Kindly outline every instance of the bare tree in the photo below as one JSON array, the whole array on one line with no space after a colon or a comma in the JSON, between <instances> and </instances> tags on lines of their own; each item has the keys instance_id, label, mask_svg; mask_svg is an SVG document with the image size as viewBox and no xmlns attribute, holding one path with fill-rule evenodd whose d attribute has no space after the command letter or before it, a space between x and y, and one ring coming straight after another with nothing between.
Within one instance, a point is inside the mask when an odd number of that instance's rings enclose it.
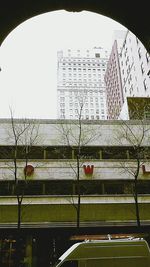
<instances>
[{"instance_id":1,"label":"bare tree","mask_svg":"<svg viewBox=\"0 0 150 267\"><path fill-rule=\"evenodd\" d=\"M80 181L81 172L81 168L83 164L83 160L88 158L86 156L82 154L82 148L96 139L96 137L100 134L95 131L92 127L92 124L87 124L86 126L86 122L87 121L83 120L83 109L86 97L86 93L78 97L78 109L76 109L76 113L77 119L65 123L64 120L61 124L60 122L60 127L56 127L59 132L60 138L64 145L66 145L72 149L72 151L75 151L74 161L70 161L69 164L70 167L74 173L76 181L77 181L77 201L76 203L73 199L73 205L76 211L76 225L79 230L80 224L81 202Z\"/></svg>"},{"instance_id":2,"label":"bare tree","mask_svg":"<svg viewBox=\"0 0 150 267\"><path fill-rule=\"evenodd\" d=\"M10 108L11 116L10 123L8 131L8 142L12 144L10 154L11 152L11 157L12 161L7 163L8 168L11 172L11 175L13 179L13 189L16 196L17 202L17 225L16 248L16 259L15 266L18 267L20 266L21 255L20 232L21 228L22 212L22 204L29 177L32 173L33 169L33 166L29 164L29 159L32 151L32 147L38 144L39 140L39 126L37 121L29 119L14 119L13 113ZM22 165L24 161L24 165L22 171L20 172L20 160Z\"/></svg>"},{"instance_id":3,"label":"bare tree","mask_svg":"<svg viewBox=\"0 0 150 267\"><path fill-rule=\"evenodd\" d=\"M9 141L12 143L11 150L11 156L13 163L13 165L9 166L14 178L13 180L14 182L14 190L16 195L18 206L18 210L17 214L18 214L17 224L17 228L20 229L21 225L21 207L24 195L24 193L27 183L28 174L27 167L28 165L32 147L38 143L39 137L39 125L33 120L24 119L16 120L14 119L12 109L11 111L11 121L10 128L8 134ZM20 176L19 168L20 164L19 162L20 156L24 164L24 168L22 173ZM19 182L21 181L22 183ZM23 182L23 187L22 185Z\"/></svg>"},{"instance_id":4,"label":"bare tree","mask_svg":"<svg viewBox=\"0 0 150 267\"><path fill-rule=\"evenodd\" d=\"M148 153L148 149L147 145L149 140L150 131L150 127L145 123L147 122L142 120L138 120L131 122L130 120L128 121L122 121L120 129L117 133L117 143L121 146L125 144L130 147L130 151L128 151L128 157L132 159L133 161L131 162L127 160L125 162L121 162L121 166L125 172L129 174L130 176L134 178L133 181L133 186L132 191L135 203L135 209L137 225L139 227L141 226L140 217L140 213L138 199L138 186L139 182L140 170L145 160L149 157Z\"/></svg>"}]
</instances>

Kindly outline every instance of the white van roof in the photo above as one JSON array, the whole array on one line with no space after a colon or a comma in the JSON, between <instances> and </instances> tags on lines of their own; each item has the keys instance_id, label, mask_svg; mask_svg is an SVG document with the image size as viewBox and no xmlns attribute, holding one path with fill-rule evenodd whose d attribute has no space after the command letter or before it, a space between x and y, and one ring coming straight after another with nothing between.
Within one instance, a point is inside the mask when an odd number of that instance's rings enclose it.
<instances>
[{"instance_id":1,"label":"white van roof","mask_svg":"<svg viewBox=\"0 0 150 267\"><path fill-rule=\"evenodd\" d=\"M131 257L132 252L134 251L135 254L139 256L140 256L140 254L147 257L150 257L150 251L147 243L145 240L133 239L134 240L126 239L117 239L113 240L109 240L93 241L80 242L75 244L68 249L59 259L59 261L63 262L66 259L81 259L85 253L87 254L86 256L87 258L91 257L90 252L90 251L95 254L95 258L97 252L98 256L101 256L100 250L98 250L98 248L102 248L102 250L106 247L111 250L112 250L112 247L116 248L117 251L117 248L120 254L121 247L122 249L123 253L129 254ZM89 253L87 253L87 248L88 250ZM130 246L130 250L128 249ZM136 251L135 249L136 246ZM125 250L126 252L123 251Z\"/></svg>"}]
</instances>

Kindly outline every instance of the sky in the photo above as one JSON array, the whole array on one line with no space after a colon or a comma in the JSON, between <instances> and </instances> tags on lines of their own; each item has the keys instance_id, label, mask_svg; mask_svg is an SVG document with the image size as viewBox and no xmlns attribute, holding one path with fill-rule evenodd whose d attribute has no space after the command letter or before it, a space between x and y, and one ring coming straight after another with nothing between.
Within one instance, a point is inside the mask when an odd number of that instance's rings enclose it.
<instances>
[{"instance_id":1,"label":"sky","mask_svg":"<svg viewBox=\"0 0 150 267\"><path fill-rule=\"evenodd\" d=\"M7 37L2 44L0 50L0 65L1 69L0 76L0 90L1 94L0 101L0 118L10 118L10 108L14 113L14 117L23 118L53 119L57 117L57 51L67 48L79 49L82 48L89 49L98 46L104 47L110 51L112 44L114 30L125 30L127 29L117 22L107 17L95 13L84 11L77 13L68 12L61 9L60 11L50 12L34 17L24 22L14 29Z\"/></svg>"}]
</instances>

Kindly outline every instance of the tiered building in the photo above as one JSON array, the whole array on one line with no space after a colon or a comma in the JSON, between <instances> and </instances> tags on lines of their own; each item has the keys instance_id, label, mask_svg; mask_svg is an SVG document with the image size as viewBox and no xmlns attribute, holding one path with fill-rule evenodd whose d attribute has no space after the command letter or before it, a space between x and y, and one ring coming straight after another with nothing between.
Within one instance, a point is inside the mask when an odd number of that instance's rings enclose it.
<instances>
[{"instance_id":1,"label":"tiered building","mask_svg":"<svg viewBox=\"0 0 150 267\"><path fill-rule=\"evenodd\" d=\"M73 50L69 49L65 51L58 51L58 67L57 72L58 76L57 81L57 89L58 97L57 95L58 103L57 107L58 113L58 119L78 119L82 108L82 119L93 120L106 119L106 97L104 77L105 74L108 57L107 51L100 47L101 48L94 48L90 50Z\"/></svg>"},{"instance_id":2,"label":"tiered building","mask_svg":"<svg viewBox=\"0 0 150 267\"><path fill-rule=\"evenodd\" d=\"M139 121L96 121L82 121L82 136L80 146L80 159L78 153L80 133L78 121L64 120L54 120L26 121L33 131L29 131L24 120L14 120L12 125L12 121L8 119L0 121L0 226L0 266L10 266L15 267L17 226L18 222L18 196L22 196L20 228L21 242L21 258L22 264L28 267L51 266L50 262L54 262L71 244L72 237L77 233L86 236L92 234L100 235L118 233L137 232L137 221L135 201L135 183L134 170L139 170L137 187L139 208L142 231L149 233L150 229L150 155L148 148L149 144L149 120L141 126ZM136 153L134 143L143 138L142 145L137 148L141 148L140 167L135 159ZM80 193L80 216L79 220L80 232L77 228L77 205ZM12 126L19 135L19 142L16 147ZM129 130L130 139L123 134ZM143 126L147 134L143 136ZM79 180L76 178L79 168ZM69 140L73 143L69 146ZM17 184L15 179L17 174ZM131 138L136 136L136 139Z\"/></svg>"}]
</instances>

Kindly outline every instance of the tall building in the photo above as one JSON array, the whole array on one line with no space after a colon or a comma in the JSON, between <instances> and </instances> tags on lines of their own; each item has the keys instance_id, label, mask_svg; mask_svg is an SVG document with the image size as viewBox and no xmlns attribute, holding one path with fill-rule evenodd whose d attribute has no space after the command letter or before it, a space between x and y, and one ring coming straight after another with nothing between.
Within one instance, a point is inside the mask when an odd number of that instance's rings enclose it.
<instances>
[{"instance_id":1,"label":"tall building","mask_svg":"<svg viewBox=\"0 0 150 267\"><path fill-rule=\"evenodd\" d=\"M117 119L118 117L124 119L129 119L128 111L127 98L130 97L150 97L150 80L149 76L150 72L150 56L145 48L138 38L134 34L127 30L121 49L118 49L118 55L115 51L116 59L117 60L113 60L114 49L116 50L117 48L115 44L119 40L116 40L113 46L110 58L108 64L105 78L106 84L107 99L107 103L112 102L113 108L109 105L107 105L108 109L109 118ZM114 94L118 92L118 85L117 81L119 76L121 79L120 87L119 91L123 93L120 99ZM121 69L117 68L118 77L116 76L116 62L120 61L119 62L120 68ZM110 89L112 93L111 97L109 93ZM120 109L120 115L119 115L117 111ZM113 86L108 86L110 82ZM111 71L109 76L109 70ZM110 112L112 108L113 112ZM113 115L111 118L111 113Z\"/></svg>"},{"instance_id":2,"label":"tall building","mask_svg":"<svg viewBox=\"0 0 150 267\"><path fill-rule=\"evenodd\" d=\"M149 76L150 66L150 56L145 48L138 38L132 33L129 31L127 31L123 44L122 49L120 55L121 75L122 77L122 87L124 95L124 99L125 99L120 116L122 118L128 118L127 99L127 97L149 97L150 95L150 80Z\"/></svg>"},{"instance_id":3,"label":"tall building","mask_svg":"<svg viewBox=\"0 0 150 267\"><path fill-rule=\"evenodd\" d=\"M57 100L58 119L78 119L82 109L82 119L93 120L106 119L106 95L104 77L106 69L108 58L107 51L100 47L96 47L90 50L73 50L69 49L64 51L59 51L58 54L57 82Z\"/></svg>"},{"instance_id":4,"label":"tall building","mask_svg":"<svg viewBox=\"0 0 150 267\"><path fill-rule=\"evenodd\" d=\"M111 53L109 58L108 65L105 75L106 91L106 95L107 95L106 99L107 107L107 119L117 119L120 113L123 103L123 96L122 85L120 69L119 57L118 50L118 45L116 40L115 40L113 45Z\"/></svg>"}]
</instances>

